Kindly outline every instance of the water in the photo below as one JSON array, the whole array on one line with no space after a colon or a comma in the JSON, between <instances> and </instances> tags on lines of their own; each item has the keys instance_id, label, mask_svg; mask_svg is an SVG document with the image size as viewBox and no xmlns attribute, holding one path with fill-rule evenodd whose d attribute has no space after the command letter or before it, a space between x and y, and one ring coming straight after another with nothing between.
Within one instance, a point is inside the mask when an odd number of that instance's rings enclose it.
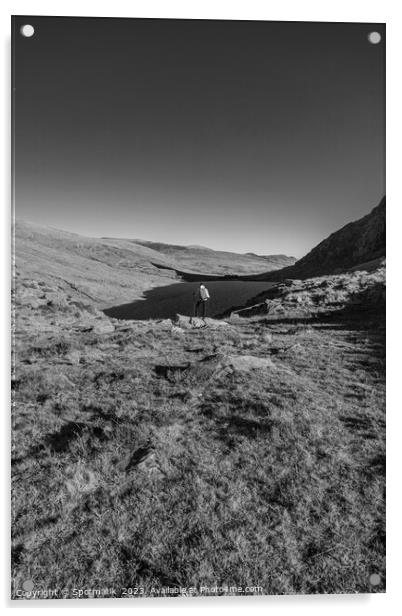
<instances>
[{"instance_id":1,"label":"water","mask_svg":"<svg viewBox=\"0 0 402 616\"><path fill-rule=\"evenodd\" d=\"M194 290L198 288L199 282L180 282L171 285L153 288L144 293L144 298L133 302L109 308L104 311L109 317L134 320L165 318L172 318L178 313L191 316L193 309L193 302L192 295ZM206 283L211 297L207 306L207 316L214 317L233 307L243 306L250 299L262 292L272 287L275 283L257 281L215 281Z\"/></svg>"}]
</instances>

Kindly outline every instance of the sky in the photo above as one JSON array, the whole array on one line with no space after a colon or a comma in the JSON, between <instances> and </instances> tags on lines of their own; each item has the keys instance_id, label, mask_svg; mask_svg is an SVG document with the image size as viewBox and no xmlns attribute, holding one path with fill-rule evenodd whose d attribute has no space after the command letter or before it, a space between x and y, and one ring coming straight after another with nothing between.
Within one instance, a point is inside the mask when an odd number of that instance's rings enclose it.
<instances>
[{"instance_id":1,"label":"sky","mask_svg":"<svg viewBox=\"0 0 402 616\"><path fill-rule=\"evenodd\" d=\"M15 218L95 237L113 236L187 245L203 245L218 250L301 256L339 227L368 213L385 194L384 159L385 123L385 25L377 24L35 17L20 16L13 18L13 122ZM30 39L20 34L22 24L33 24L35 33ZM374 30L383 36L380 44L370 44L368 34Z\"/></svg>"}]
</instances>

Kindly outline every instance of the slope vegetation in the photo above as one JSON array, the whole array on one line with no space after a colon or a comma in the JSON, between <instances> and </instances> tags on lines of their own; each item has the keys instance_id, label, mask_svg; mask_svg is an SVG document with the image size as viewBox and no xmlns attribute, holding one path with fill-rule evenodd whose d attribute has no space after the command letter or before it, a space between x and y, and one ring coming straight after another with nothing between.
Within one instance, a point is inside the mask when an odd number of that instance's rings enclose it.
<instances>
[{"instance_id":1,"label":"slope vegetation","mask_svg":"<svg viewBox=\"0 0 402 616\"><path fill-rule=\"evenodd\" d=\"M146 290L184 279L213 278L266 271L268 262L272 269L295 259L282 256L264 257L221 252L197 247L180 247L128 240L91 238L47 227L43 227L22 221L17 221L15 228L15 259L17 270L31 275L33 279L40 278L49 282L64 286L66 292L75 292L94 301L99 305L107 306L132 301L141 297Z\"/></svg>"},{"instance_id":2,"label":"slope vegetation","mask_svg":"<svg viewBox=\"0 0 402 616\"><path fill-rule=\"evenodd\" d=\"M385 532L384 509L385 438L384 321L382 312L354 315L322 313L319 320L301 319L283 312L280 319L267 316L208 322L208 327L189 326L188 319L126 322L109 318L57 286L20 274L16 282L15 359L13 377L13 441L12 454L13 510L12 565L13 597L17 597L25 581L32 579L36 590L65 589L60 598L73 597L74 589L108 588L106 596L128 596L126 588L136 588L135 595L163 596L167 586L174 595L191 586L194 594L234 594L230 587L243 588L243 594L384 592L385 588ZM380 575L376 586L370 583L372 572Z\"/></svg>"},{"instance_id":3,"label":"slope vegetation","mask_svg":"<svg viewBox=\"0 0 402 616\"><path fill-rule=\"evenodd\" d=\"M370 268L370 264L385 256L385 248L386 232L385 227L386 219L385 196L378 206L365 216L357 221L351 222L329 236L293 265L279 270L273 274L269 274L255 277L270 280L282 280L288 278L305 278L341 272L360 265L364 268Z\"/></svg>"}]
</instances>

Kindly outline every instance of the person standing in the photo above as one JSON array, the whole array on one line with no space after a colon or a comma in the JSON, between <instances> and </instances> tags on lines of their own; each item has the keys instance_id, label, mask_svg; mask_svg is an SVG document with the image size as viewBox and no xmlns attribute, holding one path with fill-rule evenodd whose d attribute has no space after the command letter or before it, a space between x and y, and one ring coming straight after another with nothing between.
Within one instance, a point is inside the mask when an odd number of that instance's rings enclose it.
<instances>
[{"instance_id":1,"label":"person standing","mask_svg":"<svg viewBox=\"0 0 402 616\"><path fill-rule=\"evenodd\" d=\"M210 295L208 290L202 282L193 294L194 308L194 317L197 317L199 312L201 313L200 316L205 324L205 320L207 309L207 303L210 299ZM190 318L190 323L192 323L193 317Z\"/></svg>"}]
</instances>

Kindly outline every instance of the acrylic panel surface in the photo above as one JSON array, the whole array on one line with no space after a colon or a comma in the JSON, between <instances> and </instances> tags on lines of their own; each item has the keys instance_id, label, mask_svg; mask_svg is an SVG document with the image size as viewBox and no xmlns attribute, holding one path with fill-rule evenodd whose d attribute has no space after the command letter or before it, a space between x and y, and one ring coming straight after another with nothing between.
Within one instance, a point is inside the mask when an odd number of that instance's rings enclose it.
<instances>
[{"instance_id":1,"label":"acrylic panel surface","mask_svg":"<svg viewBox=\"0 0 402 616\"><path fill-rule=\"evenodd\" d=\"M385 24L32 17L12 17L13 215L12 599L251 595L385 592L385 129Z\"/></svg>"}]
</instances>

